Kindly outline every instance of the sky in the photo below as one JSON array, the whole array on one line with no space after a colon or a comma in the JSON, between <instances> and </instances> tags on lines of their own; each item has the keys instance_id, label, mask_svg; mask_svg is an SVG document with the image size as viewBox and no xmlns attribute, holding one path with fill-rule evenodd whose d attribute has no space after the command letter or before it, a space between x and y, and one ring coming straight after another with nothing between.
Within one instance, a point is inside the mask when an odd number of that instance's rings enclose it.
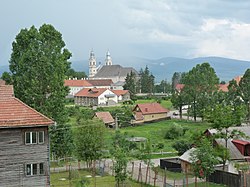
<instances>
[{"instance_id":1,"label":"sky","mask_svg":"<svg viewBox=\"0 0 250 187\"><path fill-rule=\"evenodd\" d=\"M10 58L12 47L12 43L15 39L15 36L24 28L29 28L33 25L38 28L44 23L53 25L63 36L66 46L72 53L72 61L84 60L88 59L90 50L93 49L96 56L105 56L106 51L109 50L112 57L116 58L121 57L139 57L153 59L157 59L165 57L172 57L189 58L209 56L216 56L225 57L243 60L250 60L250 0L107 0L109 1L101 0L0 0L0 23L1 27L0 38L0 65L7 65Z\"/></svg>"}]
</instances>

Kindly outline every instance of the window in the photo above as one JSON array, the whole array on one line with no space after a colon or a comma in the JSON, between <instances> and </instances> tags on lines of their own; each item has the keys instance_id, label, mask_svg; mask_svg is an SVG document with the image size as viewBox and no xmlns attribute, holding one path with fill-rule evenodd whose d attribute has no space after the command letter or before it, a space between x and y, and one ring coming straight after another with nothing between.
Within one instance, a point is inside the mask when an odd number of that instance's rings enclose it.
<instances>
[{"instance_id":1,"label":"window","mask_svg":"<svg viewBox=\"0 0 250 187\"><path fill-rule=\"evenodd\" d=\"M39 143L40 144L44 143L44 131L37 131L39 132L34 131L32 132L25 132L25 144L35 144Z\"/></svg>"},{"instance_id":2,"label":"window","mask_svg":"<svg viewBox=\"0 0 250 187\"><path fill-rule=\"evenodd\" d=\"M44 143L44 131L39 131L38 134L38 143L40 144Z\"/></svg>"},{"instance_id":3,"label":"window","mask_svg":"<svg viewBox=\"0 0 250 187\"><path fill-rule=\"evenodd\" d=\"M44 174L44 164L42 163L39 164L40 174Z\"/></svg>"},{"instance_id":4,"label":"window","mask_svg":"<svg viewBox=\"0 0 250 187\"><path fill-rule=\"evenodd\" d=\"M26 174L27 176L40 175L44 175L45 171L44 173L44 163L38 163L40 164L35 163L37 164L26 164Z\"/></svg>"}]
</instances>

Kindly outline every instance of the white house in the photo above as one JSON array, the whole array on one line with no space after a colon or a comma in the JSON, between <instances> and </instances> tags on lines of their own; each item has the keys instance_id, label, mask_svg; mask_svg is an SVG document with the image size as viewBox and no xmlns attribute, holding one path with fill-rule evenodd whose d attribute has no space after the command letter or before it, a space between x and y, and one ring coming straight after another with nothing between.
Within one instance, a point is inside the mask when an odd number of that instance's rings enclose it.
<instances>
[{"instance_id":1,"label":"white house","mask_svg":"<svg viewBox=\"0 0 250 187\"><path fill-rule=\"evenodd\" d=\"M118 96L111 90L104 88L95 88L89 89L85 88L76 93L74 97L75 99L75 103L76 105L89 106L105 106L116 105L118 102Z\"/></svg>"}]
</instances>

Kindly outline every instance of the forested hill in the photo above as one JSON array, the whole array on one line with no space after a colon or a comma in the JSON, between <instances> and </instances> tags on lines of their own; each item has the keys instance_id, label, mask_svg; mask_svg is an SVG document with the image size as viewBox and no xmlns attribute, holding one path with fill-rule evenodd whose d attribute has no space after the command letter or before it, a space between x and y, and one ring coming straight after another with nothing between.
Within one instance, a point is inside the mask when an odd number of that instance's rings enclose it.
<instances>
[{"instance_id":1,"label":"forested hill","mask_svg":"<svg viewBox=\"0 0 250 187\"><path fill-rule=\"evenodd\" d=\"M125 67L126 66L134 67L138 71L142 68L144 69L146 65L148 66L150 71L152 72L156 79L154 80L159 81L165 79L170 81L174 72L186 72L192 69L197 64L205 62L209 62L210 64L215 70L220 79L220 80L229 81L234 77L239 75L243 75L246 69L250 68L250 61L245 61L233 59L217 57L205 57L189 59L170 57L163 58L155 60L148 59L135 57L128 57L124 58L113 58L113 64L119 64ZM88 75L88 60L83 60L81 61L72 61L72 67L77 71L85 71ZM8 70L8 66L0 66L0 74L3 72ZM98 59L104 59L103 57Z\"/></svg>"}]
</instances>

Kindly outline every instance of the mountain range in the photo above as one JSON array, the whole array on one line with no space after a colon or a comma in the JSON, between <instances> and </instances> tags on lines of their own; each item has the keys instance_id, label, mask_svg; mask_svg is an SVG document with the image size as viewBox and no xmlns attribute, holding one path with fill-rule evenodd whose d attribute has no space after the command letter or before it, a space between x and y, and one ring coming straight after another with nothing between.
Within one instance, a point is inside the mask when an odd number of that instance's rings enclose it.
<instances>
[{"instance_id":1,"label":"mountain range","mask_svg":"<svg viewBox=\"0 0 250 187\"><path fill-rule=\"evenodd\" d=\"M250 61L246 61L219 57L203 57L190 59L171 57L167 57L154 60L150 59L135 57L127 57L125 58L113 58L113 64L119 64L124 67L134 67L138 72L141 68L144 69L147 65L151 73L155 76L156 83L162 80L172 81L171 80L174 72L187 72L197 65L202 63L206 62L210 63L211 67L213 67L217 75L221 81L228 81L239 75L243 75L246 70L250 67ZM72 61L71 67L76 71L85 71L88 75L88 60L83 60L81 61ZM4 71L8 71L8 65L0 66L0 76ZM100 59L105 59L103 58L97 58Z\"/></svg>"}]
</instances>

